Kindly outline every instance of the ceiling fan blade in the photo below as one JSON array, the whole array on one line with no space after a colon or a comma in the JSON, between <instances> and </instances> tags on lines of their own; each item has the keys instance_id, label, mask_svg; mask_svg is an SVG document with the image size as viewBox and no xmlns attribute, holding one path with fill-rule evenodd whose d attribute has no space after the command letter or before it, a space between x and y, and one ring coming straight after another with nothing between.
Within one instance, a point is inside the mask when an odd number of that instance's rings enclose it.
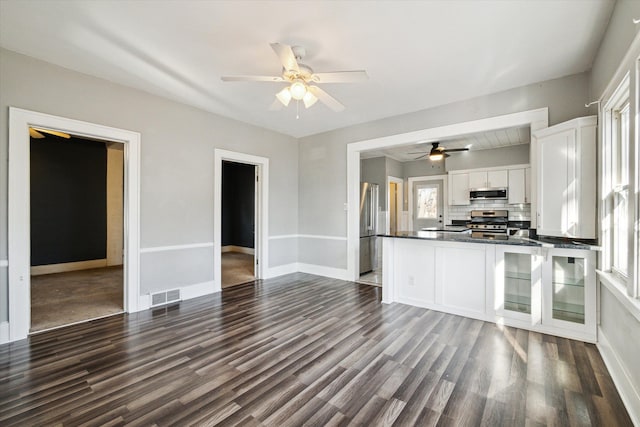
<instances>
[{"instance_id":1,"label":"ceiling fan blade","mask_svg":"<svg viewBox=\"0 0 640 427\"><path fill-rule=\"evenodd\" d=\"M268 110L271 111L280 111L285 106L277 99L275 99L273 103L269 106Z\"/></svg>"},{"instance_id":2,"label":"ceiling fan blade","mask_svg":"<svg viewBox=\"0 0 640 427\"><path fill-rule=\"evenodd\" d=\"M344 105L342 104L330 95L323 90L316 86L309 86L308 90L314 95L322 102L335 112L339 112L345 109Z\"/></svg>"},{"instance_id":3,"label":"ceiling fan blade","mask_svg":"<svg viewBox=\"0 0 640 427\"><path fill-rule=\"evenodd\" d=\"M279 76L264 76L242 75L236 76L222 76L221 79L222 81L233 82L240 82L244 81L253 82L282 82L285 80Z\"/></svg>"},{"instance_id":4,"label":"ceiling fan blade","mask_svg":"<svg viewBox=\"0 0 640 427\"><path fill-rule=\"evenodd\" d=\"M422 151L420 152L410 152L406 154L429 154L428 152Z\"/></svg>"},{"instance_id":5,"label":"ceiling fan blade","mask_svg":"<svg viewBox=\"0 0 640 427\"><path fill-rule=\"evenodd\" d=\"M31 138L38 139L42 139L46 137L36 130L30 127L29 130L29 134Z\"/></svg>"},{"instance_id":6,"label":"ceiling fan blade","mask_svg":"<svg viewBox=\"0 0 640 427\"><path fill-rule=\"evenodd\" d=\"M355 70L353 71L327 72L319 73L313 73L312 80L317 83L343 83L356 82L368 80L368 76L365 70Z\"/></svg>"},{"instance_id":7,"label":"ceiling fan blade","mask_svg":"<svg viewBox=\"0 0 640 427\"><path fill-rule=\"evenodd\" d=\"M419 160L429 155L429 153L426 153L414 159L415 160Z\"/></svg>"},{"instance_id":8,"label":"ceiling fan blade","mask_svg":"<svg viewBox=\"0 0 640 427\"><path fill-rule=\"evenodd\" d=\"M42 136L43 137L42 133L45 133L60 137L67 139L69 139L72 137L68 134L63 132L58 131L39 128L33 127L34 128L30 128L30 134L32 129ZM40 138L36 136L35 138Z\"/></svg>"},{"instance_id":9,"label":"ceiling fan blade","mask_svg":"<svg viewBox=\"0 0 640 427\"><path fill-rule=\"evenodd\" d=\"M469 151L469 148L460 148L458 149L446 149L443 151L448 152L456 152Z\"/></svg>"},{"instance_id":10,"label":"ceiling fan blade","mask_svg":"<svg viewBox=\"0 0 640 427\"><path fill-rule=\"evenodd\" d=\"M271 43L272 48L278 56L282 65L286 71L294 71L299 74L299 67L291 46L283 44L277 43Z\"/></svg>"}]
</instances>

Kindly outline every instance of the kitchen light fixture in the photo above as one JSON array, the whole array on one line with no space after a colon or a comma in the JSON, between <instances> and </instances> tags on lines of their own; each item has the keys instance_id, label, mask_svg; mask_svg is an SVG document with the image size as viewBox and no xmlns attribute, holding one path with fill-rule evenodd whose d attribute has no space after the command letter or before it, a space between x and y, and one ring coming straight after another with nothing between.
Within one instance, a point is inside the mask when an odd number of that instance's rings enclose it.
<instances>
[{"instance_id":1,"label":"kitchen light fixture","mask_svg":"<svg viewBox=\"0 0 640 427\"><path fill-rule=\"evenodd\" d=\"M468 147L464 148L452 149L446 149L443 147L439 146L439 142L432 142L432 148L428 154L424 152L413 152L407 154L423 154L414 160L418 160L428 156L431 161L439 161L446 157L450 157L449 156L448 152L455 152L468 151L469 149Z\"/></svg>"},{"instance_id":2,"label":"kitchen light fixture","mask_svg":"<svg viewBox=\"0 0 640 427\"><path fill-rule=\"evenodd\" d=\"M438 161L443 159L444 158L444 154L442 152L436 151L435 151L432 149L429 155L429 159L432 161Z\"/></svg>"}]
</instances>

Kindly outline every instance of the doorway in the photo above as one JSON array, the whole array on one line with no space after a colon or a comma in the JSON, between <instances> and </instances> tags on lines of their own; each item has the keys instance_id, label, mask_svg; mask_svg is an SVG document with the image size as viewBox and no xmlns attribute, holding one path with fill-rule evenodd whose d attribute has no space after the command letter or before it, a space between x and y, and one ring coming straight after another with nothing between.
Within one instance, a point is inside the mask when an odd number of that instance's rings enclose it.
<instances>
[{"instance_id":1,"label":"doorway","mask_svg":"<svg viewBox=\"0 0 640 427\"><path fill-rule=\"evenodd\" d=\"M254 170L254 217L253 240L254 244L253 253L253 280L263 279L267 273L268 257L268 240L269 162L268 158L219 149L214 149L214 273L214 292L222 291L223 279L223 268L222 264L223 246L223 236L222 221L224 208L223 203L223 162L232 162L244 165Z\"/></svg>"},{"instance_id":2,"label":"doorway","mask_svg":"<svg viewBox=\"0 0 640 427\"><path fill-rule=\"evenodd\" d=\"M415 177L409 178L409 209L411 230L418 231L426 228L435 229L439 229L444 227L446 219L445 202L444 194L446 191L446 176L439 175L433 176Z\"/></svg>"},{"instance_id":3,"label":"doorway","mask_svg":"<svg viewBox=\"0 0 640 427\"><path fill-rule=\"evenodd\" d=\"M387 176L387 188L388 186L387 197L388 212L387 221L386 232L393 234L399 231L404 231L403 221L404 201L404 182L402 178Z\"/></svg>"},{"instance_id":4,"label":"doorway","mask_svg":"<svg viewBox=\"0 0 640 427\"><path fill-rule=\"evenodd\" d=\"M119 142L123 144L123 163L124 175L123 184L124 196L123 200L124 248L123 289L124 311L131 312L138 311L140 289L139 276L139 248L140 244L139 223L139 204L140 133L42 113L10 107L9 112L8 223L8 253L10 262L8 267L9 313L9 342L27 338L31 325L30 270L31 266L30 193L30 141L29 128L40 128L75 135L79 137Z\"/></svg>"},{"instance_id":5,"label":"doorway","mask_svg":"<svg viewBox=\"0 0 640 427\"><path fill-rule=\"evenodd\" d=\"M31 320L30 332L36 332L124 312L123 254L124 144L99 140L41 128L30 128L30 208L31 266L30 270Z\"/></svg>"},{"instance_id":6,"label":"doorway","mask_svg":"<svg viewBox=\"0 0 640 427\"><path fill-rule=\"evenodd\" d=\"M222 210L221 283L222 289L254 281L256 277L255 272L255 244L256 206L257 166L250 164L228 161L222 161Z\"/></svg>"}]
</instances>

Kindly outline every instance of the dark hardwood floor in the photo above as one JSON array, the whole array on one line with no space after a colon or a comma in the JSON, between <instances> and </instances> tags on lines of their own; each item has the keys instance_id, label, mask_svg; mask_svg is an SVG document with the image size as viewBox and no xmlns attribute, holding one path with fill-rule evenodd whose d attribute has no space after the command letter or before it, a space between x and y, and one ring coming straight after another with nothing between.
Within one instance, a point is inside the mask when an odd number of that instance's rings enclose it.
<instances>
[{"instance_id":1,"label":"dark hardwood floor","mask_svg":"<svg viewBox=\"0 0 640 427\"><path fill-rule=\"evenodd\" d=\"M39 334L21 342L0 346L0 425L214 425L273 426L296 425L470 425L503 426L576 425L631 426L630 420L595 345L587 344L399 304L381 305L379 288L296 273L253 285L236 286L217 295L190 300L169 308L103 319Z\"/></svg>"}]
</instances>

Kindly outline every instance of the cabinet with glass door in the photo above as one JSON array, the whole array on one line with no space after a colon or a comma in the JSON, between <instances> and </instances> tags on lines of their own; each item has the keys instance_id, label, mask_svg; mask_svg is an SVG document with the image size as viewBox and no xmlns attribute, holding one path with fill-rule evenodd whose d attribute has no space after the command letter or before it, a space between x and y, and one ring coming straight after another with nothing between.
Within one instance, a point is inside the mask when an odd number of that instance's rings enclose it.
<instances>
[{"instance_id":1,"label":"cabinet with glass door","mask_svg":"<svg viewBox=\"0 0 640 427\"><path fill-rule=\"evenodd\" d=\"M529 325L539 324L541 319L541 274L539 248L522 246L497 246L496 250L495 293L495 312L499 316L511 319L524 321Z\"/></svg>"},{"instance_id":2,"label":"cabinet with glass door","mask_svg":"<svg viewBox=\"0 0 640 427\"><path fill-rule=\"evenodd\" d=\"M587 250L561 249L549 249L543 268L544 297L543 306L543 323L558 328L587 335L583 338L595 340L596 332L596 292L595 269L595 252Z\"/></svg>"}]
</instances>

